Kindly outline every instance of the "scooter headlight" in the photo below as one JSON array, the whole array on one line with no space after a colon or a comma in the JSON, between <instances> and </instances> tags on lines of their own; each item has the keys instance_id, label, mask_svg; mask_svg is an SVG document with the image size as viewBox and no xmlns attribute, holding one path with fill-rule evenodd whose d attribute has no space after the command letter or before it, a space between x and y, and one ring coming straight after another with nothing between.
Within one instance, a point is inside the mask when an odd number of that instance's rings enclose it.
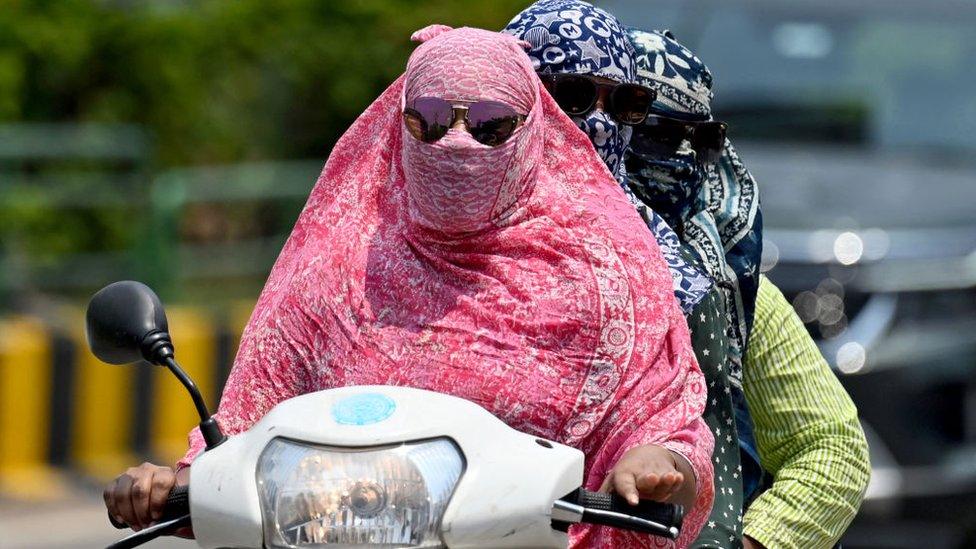
<instances>
[{"instance_id":1,"label":"scooter headlight","mask_svg":"<svg viewBox=\"0 0 976 549\"><path fill-rule=\"evenodd\" d=\"M452 440L441 438L422 442L358 449L319 446L280 439L273 439L261 454L257 469L257 480L262 512L265 546L271 548L316 547L339 547L369 545L396 547L438 547L442 545L439 534L440 521L464 468L463 456Z\"/></svg>"}]
</instances>

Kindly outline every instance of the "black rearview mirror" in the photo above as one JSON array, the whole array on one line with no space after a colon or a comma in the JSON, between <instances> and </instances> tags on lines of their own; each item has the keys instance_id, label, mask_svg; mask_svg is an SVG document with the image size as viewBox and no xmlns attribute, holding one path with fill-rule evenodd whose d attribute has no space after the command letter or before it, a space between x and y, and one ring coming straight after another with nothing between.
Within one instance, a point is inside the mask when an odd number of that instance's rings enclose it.
<instances>
[{"instance_id":1,"label":"black rearview mirror","mask_svg":"<svg viewBox=\"0 0 976 549\"><path fill-rule=\"evenodd\" d=\"M112 364L128 364L144 359L157 363L157 357L147 354L153 346L149 336L156 334L165 334L169 329L164 309L158 297L147 285L133 281L120 281L107 286L94 295L89 304L86 317L87 338L89 346L93 354L102 361Z\"/></svg>"},{"instance_id":2,"label":"black rearview mirror","mask_svg":"<svg viewBox=\"0 0 976 549\"><path fill-rule=\"evenodd\" d=\"M165 313L160 300L148 286L134 281L120 281L106 286L92 297L86 314L86 328L88 343L93 354L102 361L112 364L129 364L144 358L148 362L168 368L188 391L201 419L200 428L209 450L226 440L217 423L211 416L199 390L193 381L176 362Z\"/></svg>"}]
</instances>

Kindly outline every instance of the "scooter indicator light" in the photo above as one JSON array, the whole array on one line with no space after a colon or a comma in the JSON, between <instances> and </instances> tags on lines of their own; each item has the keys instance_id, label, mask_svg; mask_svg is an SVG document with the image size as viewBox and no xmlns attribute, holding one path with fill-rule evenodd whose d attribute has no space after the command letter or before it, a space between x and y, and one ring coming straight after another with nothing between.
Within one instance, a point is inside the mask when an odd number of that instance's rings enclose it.
<instances>
[{"instance_id":1,"label":"scooter indicator light","mask_svg":"<svg viewBox=\"0 0 976 549\"><path fill-rule=\"evenodd\" d=\"M379 393L364 393L347 397L335 403L332 409L333 417L337 424L361 426L373 424L381 422L390 417L396 409L396 404L393 399Z\"/></svg>"}]
</instances>

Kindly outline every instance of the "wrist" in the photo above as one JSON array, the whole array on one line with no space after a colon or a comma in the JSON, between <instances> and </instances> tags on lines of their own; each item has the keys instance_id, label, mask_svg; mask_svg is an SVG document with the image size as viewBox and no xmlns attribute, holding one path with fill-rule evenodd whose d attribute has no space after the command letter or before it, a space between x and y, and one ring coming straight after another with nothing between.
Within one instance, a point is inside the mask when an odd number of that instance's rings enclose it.
<instances>
[{"instance_id":1,"label":"wrist","mask_svg":"<svg viewBox=\"0 0 976 549\"><path fill-rule=\"evenodd\" d=\"M190 481L190 467L186 466L178 469L175 474L176 478L176 485L181 486L188 485Z\"/></svg>"}]
</instances>

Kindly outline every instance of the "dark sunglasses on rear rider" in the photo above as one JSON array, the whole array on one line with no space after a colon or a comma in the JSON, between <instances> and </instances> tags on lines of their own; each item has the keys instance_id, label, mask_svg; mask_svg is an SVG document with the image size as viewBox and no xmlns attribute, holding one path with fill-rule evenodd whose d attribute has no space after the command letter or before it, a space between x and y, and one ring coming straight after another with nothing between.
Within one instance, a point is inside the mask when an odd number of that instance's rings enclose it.
<instances>
[{"instance_id":1,"label":"dark sunglasses on rear rider","mask_svg":"<svg viewBox=\"0 0 976 549\"><path fill-rule=\"evenodd\" d=\"M695 152L697 161L702 164L717 162L723 153L727 131L727 123L716 121L688 121L650 114L640 126L635 127L630 144L631 150L639 155L663 158L670 157L687 141Z\"/></svg>"},{"instance_id":2,"label":"dark sunglasses on rear rider","mask_svg":"<svg viewBox=\"0 0 976 549\"><path fill-rule=\"evenodd\" d=\"M634 84L624 83L611 83L590 75L560 74L541 74L540 79L563 111L572 116L583 116L595 108L598 99L603 98L604 111L618 121L627 125L636 125L642 123L647 116L650 107L656 97L656 92L648 88Z\"/></svg>"},{"instance_id":3,"label":"dark sunglasses on rear rider","mask_svg":"<svg viewBox=\"0 0 976 549\"><path fill-rule=\"evenodd\" d=\"M518 127L524 122L526 115L520 114L511 107L503 103L492 101L451 101L435 97L422 97L409 102L403 112L404 120L408 132L415 138L426 143L433 143L442 138L459 120L463 120L468 131L477 142L490 146L497 146L507 141Z\"/></svg>"}]
</instances>

